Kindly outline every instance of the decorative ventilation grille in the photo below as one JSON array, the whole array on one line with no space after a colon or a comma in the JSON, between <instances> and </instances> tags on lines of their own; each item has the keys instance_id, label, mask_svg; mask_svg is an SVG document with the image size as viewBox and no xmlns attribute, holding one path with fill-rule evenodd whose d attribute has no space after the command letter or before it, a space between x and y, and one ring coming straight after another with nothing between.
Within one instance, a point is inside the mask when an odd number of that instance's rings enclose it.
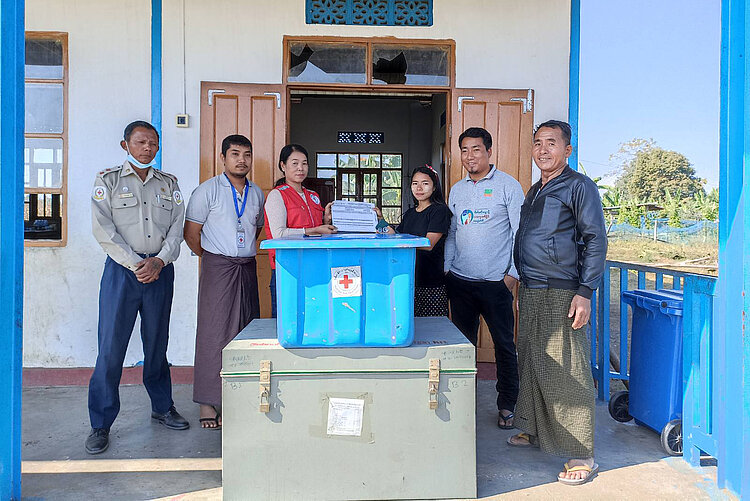
<instances>
[{"instance_id":1,"label":"decorative ventilation grille","mask_svg":"<svg viewBox=\"0 0 750 501\"><path fill-rule=\"evenodd\" d=\"M337 24L360 25L409 26L432 26L433 0L306 0L306 24Z\"/></svg>"},{"instance_id":2,"label":"decorative ventilation grille","mask_svg":"<svg viewBox=\"0 0 750 501\"><path fill-rule=\"evenodd\" d=\"M364 132L342 131L338 131L338 142L341 143L374 144L384 144L384 132Z\"/></svg>"}]
</instances>

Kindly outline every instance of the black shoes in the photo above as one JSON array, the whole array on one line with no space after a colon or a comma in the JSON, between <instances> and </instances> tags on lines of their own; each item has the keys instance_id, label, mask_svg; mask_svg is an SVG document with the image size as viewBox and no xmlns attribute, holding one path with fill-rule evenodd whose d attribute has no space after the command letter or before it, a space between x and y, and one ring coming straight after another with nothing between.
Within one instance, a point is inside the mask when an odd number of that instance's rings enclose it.
<instances>
[{"instance_id":1,"label":"black shoes","mask_svg":"<svg viewBox=\"0 0 750 501\"><path fill-rule=\"evenodd\" d=\"M86 452L93 455L102 453L108 449L109 445L109 429L101 428L93 428L90 433L85 442L85 446ZM176 430L184 430L189 428L189 424L187 420L180 415L173 405L166 413L162 415L152 412L152 419L156 420L168 428Z\"/></svg>"},{"instance_id":2,"label":"black shoes","mask_svg":"<svg viewBox=\"0 0 750 501\"><path fill-rule=\"evenodd\" d=\"M167 412L168 413L162 415L152 412L151 418L162 424L169 429L178 430L184 430L189 428L189 422L177 412L173 405Z\"/></svg>"},{"instance_id":3,"label":"black shoes","mask_svg":"<svg viewBox=\"0 0 750 501\"><path fill-rule=\"evenodd\" d=\"M90 454L98 454L106 451L109 445L109 429L97 428L92 430L86 440L85 445L86 452Z\"/></svg>"}]
</instances>

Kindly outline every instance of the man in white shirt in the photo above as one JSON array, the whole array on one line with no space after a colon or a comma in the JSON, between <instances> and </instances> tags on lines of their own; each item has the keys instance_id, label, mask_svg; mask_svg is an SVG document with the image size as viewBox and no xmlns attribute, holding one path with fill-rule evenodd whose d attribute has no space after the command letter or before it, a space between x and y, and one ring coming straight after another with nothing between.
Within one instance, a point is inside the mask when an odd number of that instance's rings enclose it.
<instances>
[{"instance_id":1,"label":"man in white shirt","mask_svg":"<svg viewBox=\"0 0 750 501\"><path fill-rule=\"evenodd\" d=\"M252 143L243 135L230 135L222 141L221 159L224 165L224 172L204 182L194 190L188 204L184 231L185 241L194 253L202 258L201 262L194 372L194 401L200 404L200 421L203 428L219 429L221 425L221 378L221 351L251 320L260 316L256 263L256 240L264 224L264 198L262 190L247 178L252 168Z\"/></svg>"}]
</instances>

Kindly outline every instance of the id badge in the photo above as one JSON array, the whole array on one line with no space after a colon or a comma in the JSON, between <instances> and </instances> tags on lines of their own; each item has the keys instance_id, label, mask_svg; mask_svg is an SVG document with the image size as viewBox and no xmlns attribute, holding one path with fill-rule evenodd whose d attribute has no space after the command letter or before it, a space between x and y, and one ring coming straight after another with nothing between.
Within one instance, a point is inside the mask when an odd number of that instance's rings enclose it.
<instances>
[{"instance_id":1,"label":"id badge","mask_svg":"<svg viewBox=\"0 0 750 501\"><path fill-rule=\"evenodd\" d=\"M241 248L245 248L245 233L244 229L239 229L236 234L236 239L237 247L241 249Z\"/></svg>"}]
</instances>

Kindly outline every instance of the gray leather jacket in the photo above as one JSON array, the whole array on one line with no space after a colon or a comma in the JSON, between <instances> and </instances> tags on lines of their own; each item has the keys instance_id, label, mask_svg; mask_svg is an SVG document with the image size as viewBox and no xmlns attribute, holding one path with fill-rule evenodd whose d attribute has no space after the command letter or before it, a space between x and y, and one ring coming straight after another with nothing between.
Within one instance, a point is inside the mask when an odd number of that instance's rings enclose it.
<instances>
[{"instance_id":1,"label":"gray leather jacket","mask_svg":"<svg viewBox=\"0 0 750 501\"><path fill-rule=\"evenodd\" d=\"M529 288L556 288L576 291L581 296L589 298L600 283L605 267L607 244L606 230L601 201L596 184L588 177L567 167L559 176L551 180L542 188L541 180L534 184L527 194L521 209L521 217L514 248L514 262L522 282Z\"/></svg>"}]
</instances>

